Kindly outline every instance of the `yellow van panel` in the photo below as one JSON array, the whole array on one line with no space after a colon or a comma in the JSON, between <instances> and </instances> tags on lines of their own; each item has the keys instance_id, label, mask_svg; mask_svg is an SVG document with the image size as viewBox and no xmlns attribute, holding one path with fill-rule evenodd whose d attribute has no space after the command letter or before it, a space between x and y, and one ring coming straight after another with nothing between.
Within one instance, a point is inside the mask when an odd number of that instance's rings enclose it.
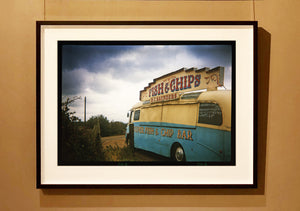
<instances>
[{"instance_id":1,"label":"yellow van panel","mask_svg":"<svg viewBox=\"0 0 300 211\"><path fill-rule=\"evenodd\" d=\"M227 90L225 91L212 91L202 92L197 99L183 99L170 101L161 103L149 104L144 104L141 102L137 103L133 108L133 110L141 110L140 116L139 120L134 122L163 122L177 124L196 126L229 131L231 130L231 90ZM198 124L199 106L200 103L217 103L220 107L222 111L222 125L215 125L199 123Z\"/></svg>"},{"instance_id":2,"label":"yellow van panel","mask_svg":"<svg viewBox=\"0 0 300 211\"><path fill-rule=\"evenodd\" d=\"M223 121L221 126L217 126L205 124L197 123L197 126L201 126L208 127L216 129L229 130L231 130L231 90L228 90L224 91L210 91L201 93L198 99L198 102L203 103L217 103L220 107L222 111L222 115Z\"/></svg>"},{"instance_id":3,"label":"yellow van panel","mask_svg":"<svg viewBox=\"0 0 300 211\"><path fill-rule=\"evenodd\" d=\"M184 105L164 105L163 108L162 122L171 123L188 125L192 125L195 126L197 117L197 104L189 104L191 105L186 104Z\"/></svg>"},{"instance_id":4,"label":"yellow van panel","mask_svg":"<svg viewBox=\"0 0 300 211\"><path fill-rule=\"evenodd\" d=\"M141 109L140 118L139 122L161 122L161 120L162 106L156 106L152 107L145 107Z\"/></svg>"}]
</instances>

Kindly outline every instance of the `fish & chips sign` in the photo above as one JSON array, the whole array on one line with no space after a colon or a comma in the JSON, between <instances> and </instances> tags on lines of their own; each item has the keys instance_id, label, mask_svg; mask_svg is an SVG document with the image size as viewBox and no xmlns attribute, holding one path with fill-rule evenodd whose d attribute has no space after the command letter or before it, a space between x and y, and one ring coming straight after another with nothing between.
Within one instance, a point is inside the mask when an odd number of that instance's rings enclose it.
<instances>
[{"instance_id":1,"label":"fish & chips sign","mask_svg":"<svg viewBox=\"0 0 300 211\"><path fill-rule=\"evenodd\" d=\"M157 78L140 92L140 101L150 101L151 103L160 102L178 99L181 93L199 90L203 89L212 90L217 90L217 87L224 86L224 67L218 67L211 69L206 67L201 69L193 68L188 69L184 68L178 70Z\"/></svg>"}]
</instances>

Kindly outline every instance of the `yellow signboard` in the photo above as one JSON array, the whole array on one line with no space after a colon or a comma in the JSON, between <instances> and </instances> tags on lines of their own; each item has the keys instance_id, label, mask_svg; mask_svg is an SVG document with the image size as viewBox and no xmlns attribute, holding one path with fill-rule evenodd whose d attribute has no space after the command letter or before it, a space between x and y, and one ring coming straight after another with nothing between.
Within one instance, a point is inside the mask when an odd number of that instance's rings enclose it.
<instances>
[{"instance_id":1,"label":"yellow signboard","mask_svg":"<svg viewBox=\"0 0 300 211\"><path fill-rule=\"evenodd\" d=\"M150 101L151 103L160 102L178 99L181 93L204 89L211 90L217 90L217 87L224 86L224 67L219 66L212 69L206 67L201 69L193 68L188 69L184 68L180 69L176 71L160 77L153 80L153 82L151 83L140 92L140 101Z\"/></svg>"}]
</instances>

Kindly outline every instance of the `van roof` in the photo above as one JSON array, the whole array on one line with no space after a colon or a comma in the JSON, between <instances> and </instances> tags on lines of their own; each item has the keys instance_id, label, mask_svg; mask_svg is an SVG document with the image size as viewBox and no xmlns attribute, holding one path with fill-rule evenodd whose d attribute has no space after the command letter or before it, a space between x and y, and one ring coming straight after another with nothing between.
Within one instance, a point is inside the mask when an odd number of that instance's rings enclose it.
<instances>
[{"instance_id":1,"label":"van roof","mask_svg":"<svg viewBox=\"0 0 300 211\"><path fill-rule=\"evenodd\" d=\"M226 104L231 102L231 90L215 90L217 91L212 91L202 92L198 98L197 101L215 101L223 104L224 103Z\"/></svg>"},{"instance_id":2,"label":"van roof","mask_svg":"<svg viewBox=\"0 0 300 211\"><path fill-rule=\"evenodd\" d=\"M225 106L230 106L231 102L231 90L218 90L214 91L209 91L197 92L182 94L180 98L181 99L174 100L172 101L174 104L178 103L191 102L216 102ZM132 109L137 109L135 108L143 107L143 105L150 106L151 106L149 101L140 101L133 106ZM157 102L159 103L153 103L153 105L157 106L163 104L162 102ZM171 101L166 101L168 102L164 102L164 104L171 102Z\"/></svg>"},{"instance_id":3,"label":"van roof","mask_svg":"<svg viewBox=\"0 0 300 211\"><path fill-rule=\"evenodd\" d=\"M214 91L207 91L196 93L188 93L181 95L179 99L170 101L153 103L147 102L140 102L134 105L132 109L130 110L135 110L140 108L143 109L143 108L158 107L164 105L166 106L171 105L186 105L188 106L193 104L204 103L214 103L218 104L222 111L223 117L223 122L221 126L210 125L208 126L205 124L202 125L206 125L205 127L222 129L227 130L232 127L231 126L231 90L218 90Z\"/></svg>"}]
</instances>

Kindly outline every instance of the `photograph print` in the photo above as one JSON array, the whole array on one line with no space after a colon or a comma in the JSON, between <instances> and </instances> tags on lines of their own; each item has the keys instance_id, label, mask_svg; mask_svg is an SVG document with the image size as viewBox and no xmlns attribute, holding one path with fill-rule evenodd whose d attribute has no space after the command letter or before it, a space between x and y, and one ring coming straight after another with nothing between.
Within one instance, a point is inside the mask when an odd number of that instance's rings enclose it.
<instances>
[{"instance_id":1,"label":"photograph print","mask_svg":"<svg viewBox=\"0 0 300 211\"><path fill-rule=\"evenodd\" d=\"M235 41L58 41L58 165L187 165L235 165Z\"/></svg>"}]
</instances>

